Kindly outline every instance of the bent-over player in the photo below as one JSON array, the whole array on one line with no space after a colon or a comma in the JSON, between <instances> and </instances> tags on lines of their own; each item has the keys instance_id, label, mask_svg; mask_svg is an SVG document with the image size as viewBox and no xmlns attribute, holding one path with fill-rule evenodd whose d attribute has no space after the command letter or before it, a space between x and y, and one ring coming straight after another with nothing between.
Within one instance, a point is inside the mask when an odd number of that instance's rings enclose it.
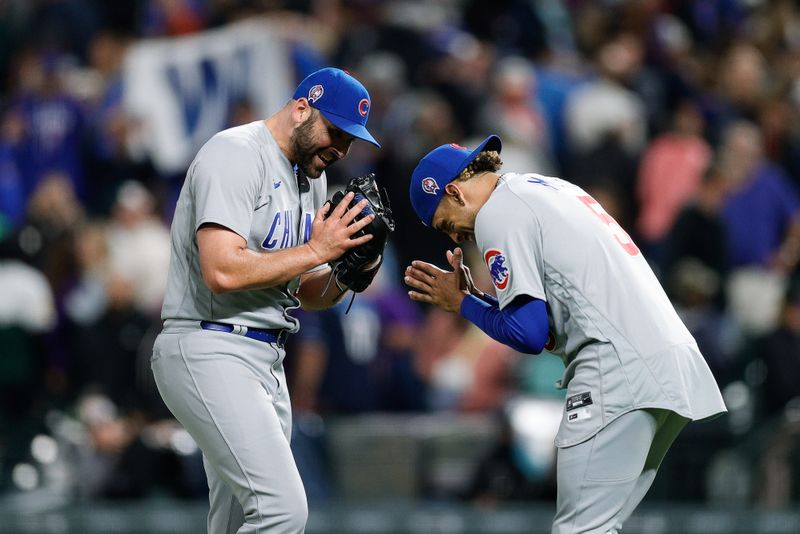
<instances>
[{"instance_id":1,"label":"bent-over player","mask_svg":"<svg viewBox=\"0 0 800 534\"><path fill-rule=\"evenodd\" d=\"M404 274L411 298L463 315L493 338L521 352L536 354L544 349L561 357L566 368L559 387L567 389L562 421L556 438L558 498L552 533L617 533L650 487L665 453L687 422L714 417L726 411L717 384L695 342L679 318L636 244L602 207L579 187L560 179L533 174L499 174L501 142L497 136L489 136L473 152L457 145L444 145L425 155L411 175L410 201L423 223L447 234L456 242L476 241L497 292L497 299L475 288L459 247L446 253L452 272L415 260Z\"/></svg>"},{"instance_id":2,"label":"bent-over player","mask_svg":"<svg viewBox=\"0 0 800 534\"><path fill-rule=\"evenodd\" d=\"M371 102L365 88L354 78L340 69L327 68L315 72L302 81L286 105L268 118L219 132L200 149L190 166L178 201L171 230L172 253L162 317L164 326L153 347L152 366L157 386L167 406L201 447L210 491L208 533L298 533L304 530L308 513L305 492L290 449L291 411L283 365L285 340L300 327L288 311L300 305L310 310L333 305L347 288L339 279L330 284L327 263L372 240L372 234L358 235L374 217L359 215L369 200L354 203L351 192L334 208L326 201L325 169L346 155L355 137L379 146L365 127ZM379 259L359 272L362 287L368 285L378 268Z\"/></svg>"}]
</instances>

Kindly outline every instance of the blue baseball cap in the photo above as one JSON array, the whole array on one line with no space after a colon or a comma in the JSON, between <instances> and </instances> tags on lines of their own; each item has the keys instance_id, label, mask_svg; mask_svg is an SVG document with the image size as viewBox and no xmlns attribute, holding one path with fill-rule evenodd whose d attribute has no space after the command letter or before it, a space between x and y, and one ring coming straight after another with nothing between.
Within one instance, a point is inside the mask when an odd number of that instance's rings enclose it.
<instances>
[{"instance_id":1,"label":"blue baseball cap","mask_svg":"<svg viewBox=\"0 0 800 534\"><path fill-rule=\"evenodd\" d=\"M444 194L444 187L452 181L483 151L501 151L502 146L500 138L496 135L490 135L473 151L454 143L438 147L422 158L413 172L410 187L410 198L414 209L422 222L431 227L434 214Z\"/></svg>"},{"instance_id":2,"label":"blue baseball cap","mask_svg":"<svg viewBox=\"0 0 800 534\"><path fill-rule=\"evenodd\" d=\"M319 110L325 118L338 128L355 137L368 142L380 148L380 145L368 131L365 126L368 118L371 103L369 95L365 87L357 80L348 73L336 68L328 67L316 71L305 78L298 86L293 96L294 99L306 98L311 106Z\"/></svg>"}]
</instances>

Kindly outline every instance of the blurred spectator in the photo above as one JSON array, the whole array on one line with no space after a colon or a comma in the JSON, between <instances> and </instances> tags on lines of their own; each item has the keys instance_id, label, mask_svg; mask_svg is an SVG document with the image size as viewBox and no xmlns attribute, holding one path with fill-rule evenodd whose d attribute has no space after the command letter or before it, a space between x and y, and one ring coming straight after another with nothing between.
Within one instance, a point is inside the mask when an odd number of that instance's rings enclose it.
<instances>
[{"instance_id":1,"label":"blurred spectator","mask_svg":"<svg viewBox=\"0 0 800 534\"><path fill-rule=\"evenodd\" d=\"M18 120L11 116L0 116L0 228L14 229L24 220L26 199L25 186L15 158L14 146L22 132L14 132L20 125ZM4 232L0 231L0 235Z\"/></svg>"},{"instance_id":2,"label":"blurred spectator","mask_svg":"<svg viewBox=\"0 0 800 534\"><path fill-rule=\"evenodd\" d=\"M563 65L553 62L535 64L536 80L536 98L543 118L547 124L545 130L549 135L548 143L557 169L567 169L570 164L571 143L568 137L566 116L564 111L570 95L574 89L583 83L582 77L573 65ZM566 171L559 173L566 175ZM534 168L532 167L518 167L522 168Z\"/></svg>"},{"instance_id":3,"label":"blurred spectator","mask_svg":"<svg viewBox=\"0 0 800 534\"><path fill-rule=\"evenodd\" d=\"M76 235L74 252L78 266L77 276L64 296L65 327L72 332L69 337L72 357L68 365L70 369L70 388L77 392L89 387L109 397L115 405L125 410L144 407L149 400L141 385L136 382L141 343L152 342L145 334L158 318L156 310L163 296L163 277L167 267L169 245L165 230L159 221L151 222L152 210L145 190L139 184L130 184L120 197L116 218L110 225L100 224L85 225Z\"/></svg>"},{"instance_id":4,"label":"blurred spectator","mask_svg":"<svg viewBox=\"0 0 800 534\"><path fill-rule=\"evenodd\" d=\"M784 416L787 410L800 409L800 359L800 286L796 286L788 292L784 301L779 326L758 343L758 351L766 369L765 379L762 385L762 398L764 415L771 418Z\"/></svg>"},{"instance_id":5,"label":"blurred spectator","mask_svg":"<svg viewBox=\"0 0 800 534\"><path fill-rule=\"evenodd\" d=\"M701 2L683 2L676 8L680 14L689 24L697 38L706 46L723 45L739 36L747 21L747 4L743 2L724 0L709 0Z\"/></svg>"},{"instance_id":6,"label":"blurred spectator","mask_svg":"<svg viewBox=\"0 0 800 534\"><path fill-rule=\"evenodd\" d=\"M576 88L568 98L565 110L566 126L571 147L571 161L565 176L591 194L596 196L603 192L617 198L618 212L613 215L623 228L630 228L635 212L632 192L634 188L638 158L646 143L647 121L643 102L639 96L625 85L639 68L642 58L642 44L634 35L622 34L606 42L596 53L597 77Z\"/></svg>"},{"instance_id":7,"label":"blurred spectator","mask_svg":"<svg viewBox=\"0 0 800 534\"><path fill-rule=\"evenodd\" d=\"M104 287L108 305L100 317L88 324L76 325L73 345L75 357L71 370L72 386L78 391L91 389L108 397L117 406L126 412L140 408L144 403L143 395L136 380L139 345L152 320L138 312L133 306L133 288L126 280L117 277L108 280Z\"/></svg>"},{"instance_id":8,"label":"blurred spectator","mask_svg":"<svg viewBox=\"0 0 800 534\"><path fill-rule=\"evenodd\" d=\"M394 216L399 221L404 221L405 230L396 232L391 236L396 248L399 265L408 265L412 259L418 258L428 261L438 261L449 242L444 236L430 236L421 241L418 237L424 228L415 215L408 194L408 179L421 154L433 147L461 138L462 134L446 101L433 91L412 91L399 96L392 105L386 116L386 132L396 141L386 149L386 158L379 163L377 175L388 179L380 183L386 187Z\"/></svg>"},{"instance_id":9,"label":"blurred spectator","mask_svg":"<svg viewBox=\"0 0 800 534\"><path fill-rule=\"evenodd\" d=\"M67 372L72 356L69 346L69 332L64 313L64 298L74 280L77 270L73 248L73 239L78 228L83 224L85 216L82 207L76 198L70 181L63 175L53 174L45 177L33 192L28 203L27 216L23 224L9 239L16 243L23 259L41 271L47 279L54 297L58 321L43 336L42 358L44 362L44 370L39 378L51 400L64 400L68 389Z\"/></svg>"},{"instance_id":10,"label":"blurred spectator","mask_svg":"<svg viewBox=\"0 0 800 534\"><path fill-rule=\"evenodd\" d=\"M438 411L488 412L500 409L517 388L517 382L513 374L520 355L508 347L492 339L471 323L459 315L445 312L437 307L431 307L428 311L424 322L416 340L416 365L427 384L428 392L428 409ZM469 246L466 253L466 263L470 265L476 287L494 295L493 285L476 249Z\"/></svg>"},{"instance_id":11,"label":"blurred spectator","mask_svg":"<svg viewBox=\"0 0 800 534\"><path fill-rule=\"evenodd\" d=\"M21 255L14 240L5 240L0 243L0 356L0 438L0 486L5 478L4 473L7 467L25 458L27 443L37 426L36 421L43 397L44 389L41 378L45 362L43 355L43 335L55 325L56 317L54 299L49 284L40 271L20 260Z\"/></svg>"},{"instance_id":12,"label":"blurred spectator","mask_svg":"<svg viewBox=\"0 0 800 534\"><path fill-rule=\"evenodd\" d=\"M291 364L294 368L293 405L294 410L337 415L363 413L373 411L422 411L425 407L422 382L413 368L412 349L415 344L415 334L420 319L417 307L397 284L393 257L390 255L372 285L364 292L356 297L348 313L349 297L332 309L312 312L302 312L303 327L294 340L296 353Z\"/></svg>"},{"instance_id":13,"label":"blurred spectator","mask_svg":"<svg viewBox=\"0 0 800 534\"><path fill-rule=\"evenodd\" d=\"M66 317L73 323L77 325L91 325L99 319L108 307L108 296L106 290L106 285L111 277L108 256L108 243L106 239L106 228L102 223L86 224L76 233L74 241L74 254L77 266L75 277L63 297L63 307Z\"/></svg>"},{"instance_id":14,"label":"blurred spectator","mask_svg":"<svg viewBox=\"0 0 800 534\"><path fill-rule=\"evenodd\" d=\"M727 315L718 305L718 297L722 289L720 275L694 257L685 257L672 266L666 283L677 312L696 341L701 352L708 363L718 384L723 386L738 378L741 366L737 359L741 341L739 331Z\"/></svg>"},{"instance_id":15,"label":"blurred spectator","mask_svg":"<svg viewBox=\"0 0 800 534\"><path fill-rule=\"evenodd\" d=\"M87 98L90 111L89 128L90 145L87 151L87 186L86 205L89 213L107 216L122 183L129 180L137 180L144 183L153 183L156 173L150 161L145 158L134 158L128 149L129 136L139 127L126 113L123 106L125 88L122 75L122 66L129 40L121 34L110 32L101 32L91 42L89 48L89 68L82 74L86 78L94 78L96 86Z\"/></svg>"},{"instance_id":16,"label":"blurred spectator","mask_svg":"<svg viewBox=\"0 0 800 534\"><path fill-rule=\"evenodd\" d=\"M72 184L64 174L54 173L45 176L31 195L27 207L27 218L18 233L18 240L21 249L34 265L43 270L58 298L73 272L72 256L70 251L75 230L85 221L85 214L82 206L76 197Z\"/></svg>"},{"instance_id":17,"label":"blurred spectator","mask_svg":"<svg viewBox=\"0 0 800 534\"><path fill-rule=\"evenodd\" d=\"M772 508L787 506L799 497L794 475L798 468L797 458L800 451L800 292L796 286L787 295L783 305L780 322L776 330L765 337L757 346L766 372L761 388L761 398L764 414L767 418L767 441L760 457L759 470L761 488L758 494L758 504Z\"/></svg>"},{"instance_id":18,"label":"blurred spectator","mask_svg":"<svg viewBox=\"0 0 800 534\"><path fill-rule=\"evenodd\" d=\"M20 259L21 255L13 238L0 241L0 293L3 297L0 301L0 346L4 355L0 361L0 447L16 423L30 416L33 405L41 393L42 387L40 378L44 362L42 356L42 335L55 326L56 316L53 295L47 280L41 272Z\"/></svg>"},{"instance_id":19,"label":"blurred spectator","mask_svg":"<svg viewBox=\"0 0 800 534\"><path fill-rule=\"evenodd\" d=\"M387 130L390 126L387 122L394 103L408 91L407 81L408 71L400 56L394 53L382 51L378 51L367 55L360 62L356 73L369 91L373 103L370 115L370 127L375 129L377 138L392 136L394 132Z\"/></svg>"},{"instance_id":20,"label":"blurred spectator","mask_svg":"<svg viewBox=\"0 0 800 534\"><path fill-rule=\"evenodd\" d=\"M549 134L546 123L535 101L536 87L536 76L531 64L522 58L511 57L499 60L496 73L493 77L492 91L487 102L480 115L478 126L480 132L494 133L500 135L505 141L504 149L514 148L528 155L527 161L516 166L509 166L508 154L504 152L504 163L509 170L532 168L545 175L553 174L555 170L552 156L549 149Z\"/></svg>"},{"instance_id":21,"label":"blurred spectator","mask_svg":"<svg viewBox=\"0 0 800 534\"><path fill-rule=\"evenodd\" d=\"M554 477L550 484L544 484L530 479L519 465L520 455L515 445L511 424L507 417L503 416L497 441L490 451L481 458L472 477L464 498L479 507L495 507L507 502L528 502L534 499L544 497L555 499L555 490Z\"/></svg>"},{"instance_id":22,"label":"blurred spectator","mask_svg":"<svg viewBox=\"0 0 800 534\"><path fill-rule=\"evenodd\" d=\"M371 130L377 139L401 138L398 142L377 151L357 143L353 144L347 157L326 172L330 190L332 184L346 184L351 177L378 171L379 181L390 193L394 209L398 209L397 201L403 201L405 181L401 169L397 169L392 160L406 150L417 150L412 143L424 142L426 138L416 139L409 131L407 136L403 133L394 130L398 128L407 129L417 110L407 108L409 90L406 83L406 68L398 54L384 51L377 51L364 56L354 73L369 91L372 103L369 118ZM451 116L443 123L444 128L453 120ZM398 147L401 143L408 144L402 148Z\"/></svg>"},{"instance_id":23,"label":"blurred spectator","mask_svg":"<svg viewBox=\"0 0 800 534\"><path fill-rule=\"evenodd\" d=\"M116 200L113 206L113 217L109 224L106 237L108 244L110 269L115 275L123 278L130 283L133 294L133 304L137 311L146 316L157 317L160 311L166 285L166 275L169 265L170 246L169 231L156 214L154 198L148 190L138 182L130 181L124 183L118 191Z\"/></svg>"},{"instance_id":24,"label":"blurred spectator","mask_svg":"<svg viewBox=\"0 0 800 534\"><path fill-rule=\"evenodd\" d=\"M675 299L674 288L669 281L674 279L680 263L686 261L694 261L709 271L716 281L712 299L720 309L724 304L723 293L728 267L727 237L721 213L728 186L728 182L718 163L713 162L705 169L701 180L693 197L680 211L665 240L662 269L663 279L668 281L665 285L669 295Z\"/></svg>"},{"instance_id":25,"label":"blurred spectator","mask_svg":"<svg viewBox=\"0 0 800 534\"><path fill-rule=\"evenodd\" d=\"M720 149L720 161L730 189L722 210L728 246L729 265L734 271L729 280L729 301L734 315L744 328L755 334L761 333L771 328L778 315L780 300L785 287L787 273L794 271L800 258L800 196L781 168L763 158L762 137L757 127L749 122L735 122L726 129Z\"/></svg>"},{"instance_id":26,"label":"blurred spectator","mask_svg":"<svg viewBox=\"0 0 800 534\"><path fill-rule=\"evenodd\" d=\"M622 34L606 42L597 52L596 61L596 77L574 91L567 103L566 114L567 126L572 147L576 155L588 153L610 137L614 138L629 154L636 154L644 148L647 133L644 107L640 97L626 87L626 83L639 67L642 60L642 45L634 35Z\"/></svg>"},{"instance_id":27,"label":"blurred spectator","mask_svg":"<svg viewBox=\"0 0 800 534\"><path fill-rule=\"evenodd\" d=\"M64 90L61 76L67 59L57 51L40 52L29 50L18 56L16 93L7 112L12 115L12 119L21 123L21 134L14 147L18 165L25 187L26 198L48 174L59 173L67 177L79 198L85 198L85 180L82 156L82 145L85 128L84 114L76 99Z\"/></svg>"},{"instance_id":28,"label":"blurred spectator","mask_svg":"<svg viewBox=\"0 0 800 534\"><path fill-rule=\"evenodd\" d=\"M313 13L324 29L333 28L335 33L330 39L337 41L328 56L332 63L345 67L358 65L367 56L377 51L392 53L400 57L408 69L406 81L424 87L433 83L423 66L435 55L430 37L436 35L440 25L447 28L447 21L444 17L446 7L443 3L415 2L402 4L402 9L392 9L392 3L378 2L345 1L341 2L319 2L314 5Z\"/></svg>"},{"instance_id":29,"label":"blurred spectator","mask_svg":"<svg viewBox=\"0 0 800 534\"><path fill-rule=\"evenodd\" d=\"M18 1L5 1L0 3L0 95L5 95L7 82L9 76L10 64L13 51L18 49L30 27L30 19L31 3Z\"/></svg>"},{"instance_id":30,"label":"blurred spectator","mask_svg":"<svg viewBox=\"0 0 800 534\"><path fill-rule=\"evenodd\" d=\"M692 34L684 23L673 14L659 11L650 14L645 42L648 73L638 85L637 90L643 97L648 108L650 135L657 135L673 126L674 110L680 106L683 101L700 98L696 94L703 86L707 68L704 64L705 57L698 53ZM651 6L656 2L642 2Z\"/></svg>"},{"instance_id":31,"label":"blurred spectator","mask_svg":"<svg viewBox=\"0 0 800 534\"><path fill-rule=\"evenodd\" d=\"M646 246L649 251L648 257L651 261L660 259L660 247L684 204L693 197L700 184L701 178L709 163L711 155L711 149L702 137L703 129L702 117L694 104L690 101L683 101L674 112L672 129L653 140L645 151L641 161L637 183L637 194L639 206L636 228L642 240L641 245Z\"/></svg>"},{"instance_id":32,"label":"blurred spectator","mask_svg":"<svg viewBox=\"0 0 800 534\"><path fill-rule=\"evenodd\" d=\"M510 349L493 340L459 316L434 308L429 311L418 339L417 364L427 384L429 409L436 411L489 411L499 408L510 392L509 369L512 362Z\"/></svg>"},{"instance_id":33,"label":"blurred spectator","mask_svg":"<svg viewBox=\"0 0 800 534\"><path fill-rule=\"evenodd\" d=\"M800 190L800 134L797 126L798 122L798 108L785 98L771 98L761 108L758 119L758 123L764 139L764 154L771 161L788 172L788 176L793 182L796 190Z\"/></svg>"},{"instance_id":34,"label":"blurred spectator","mask_svg":"<svg viewBox=\"0 0 800 534\"><path fill-rule=\"evenodd\" d=\"M377 350L381 326L376 311L359 299L351 308L352 315L345 316L346 300L330 310L302 313L303 328L297 336L294 360L293 409L300 412L310 411L325 414L354 414L378 410L378 386L373 377L371 368L379 354Z\"/></svg>"},{"instance_id":35,"label":"blurred spectator","mask_svg":"<svg viewBox=\"0 0 800 534\"><path fill-rule=\"evenodd\" d=\"M718 146L725 142L726 131L730 128L731 124L740 121L757 121L760 107L765 100L770 86L765 58L759 49L749 42L743 40L721 50L716 64L712 64L713 59L706 60L706 80L698 89L702 96L700 100L707 123L707 137L713 145Z\"/></svg>"},{"instance_id":36,"label":"blurred spectator","mask_svg":"<svg viewBox=\"0 0 800 534\"><path fill-rule=\"evenodd\" d=\"M724 98L723 103L728 109L722 108L723 116L720 126L727 127L727 123L731 120L743 120L756 121L759 108L766 96L768 88L768 81L767 63L762 53L755 45L748 43L740 43L733 45L724 57L720 70L719 82L721 94Z\"/></svg>"},{"instance_id":37,"label":"blurred spectator","mask_svg":"<svg viewBox=\"0 0 800 534\"><path fill-rule=\"evenodd\" d=\"M485 98L490 89L491 72L498 55L494 43L487 41L481 41L464 32L449 28L439 35L436 46L441 54L429 66L429 76L433 83L432 87L442 96L450 107L460 129L467 135L476 134L478 113Z\"/></svg>"},{"instance_id":38,"label":"blurred spectator","mask_svg":"<svg viewBox=\"0 0 800 534\"><path fill-rule=\"evenodd\" d=\"M77 496L84 499L103 498L129 499L142 498L157 492L169 491L172 495L200 497L205 489L199 487L191 471L199 468L200 457L199 450L189 435L173 420L151 422L120 412L115 404L107 397L96 392L87 392L77 400L76 409L79 426L70 430L66 424L55 424L55 435L66 442L72 442L72 450L63 453L74 456L73 472ZM84 438L75 443L77 437Z\"/></svg>"}]
</instances>

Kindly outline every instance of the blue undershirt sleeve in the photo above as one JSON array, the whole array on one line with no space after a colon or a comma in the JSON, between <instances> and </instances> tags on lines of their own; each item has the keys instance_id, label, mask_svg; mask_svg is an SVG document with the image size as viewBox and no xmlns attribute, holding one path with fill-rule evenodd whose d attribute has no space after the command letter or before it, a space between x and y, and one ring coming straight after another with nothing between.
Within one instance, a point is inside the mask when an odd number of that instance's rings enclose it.
<instances>
[{"instance_id":1,"label":"blue undershirt sleeve","mask_svg":"<svg viewBox=\"0 0 800 534\"><path fill-rule=\"evenodd\" d=\"M499 302L497 298L487 293L483 293L481 298L480 296L479 299L495 307L499 307Z\"/></svg>"},{"instance_id":2,"label":"blue undershirt sleeve","mask_svg":"<svg viewBox=\"0 0 800 534\"><path fill-rule=\"evenodd\" d=\"M463 300L460 309L461 315L474 324L492 338L522 353L537 354L542 351L548 337L548 320L545 301L528 296L522 295L514 299L504 310L500 310L498 305L471 295Z\"/></svg>"}]
</instances>

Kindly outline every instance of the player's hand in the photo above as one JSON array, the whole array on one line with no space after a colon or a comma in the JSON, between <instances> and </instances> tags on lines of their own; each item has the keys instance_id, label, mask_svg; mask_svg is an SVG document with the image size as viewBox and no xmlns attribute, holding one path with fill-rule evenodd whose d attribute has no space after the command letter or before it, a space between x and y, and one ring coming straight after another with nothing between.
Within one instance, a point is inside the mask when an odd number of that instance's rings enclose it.
<instances>
[{"instance_id":1,"label":"player's hand","mask_svg":"<svg viewBox=\"0 0 800 534\"><path fill-rule=\"evenodd\" d=\"M460 247L456 247L453 251L448 251L446 253L447 261L453 269L455 273L459 275L461 279L461 283L460 288L471 294L481 297L482 293L475 285L469 268L463 262L463 252Z\"/></svg>"},{"instance_id":2,"label":"player's hand","mask_svg":"<svg viewBox=\"0 0 800 534\"><path fill-rule=\"evenodd\" d=\"M346 209L354 196L352 192L347 194L335 209L328 215L331 205L327 202L317 211L312 226L311 239L306 243L316 255L320 264L339 258L343 254L349 249L363 244L372 239L372 235L368 234L355 238L350 237L369 224L375 217L371 214L353 223L354 218L369 204L366 199L356 204L352 208Z\"/></svg>"},{"instance_id":3,"label":"player's hand","mask_svg":"<svg viewBox=\"0 0 800 534\"><path fill-rule=\"evenodd\" d=\"M407 285L414 289L407 293L412 300L434 304L446 311L458 313L463 299L469 294L464 278L464 273L460 268L453 271L446 271L436 266L426 262L415 260L406 270L404 280ZM453 259L456 263L461 260Z\"/></svg>"}]
</instances>

